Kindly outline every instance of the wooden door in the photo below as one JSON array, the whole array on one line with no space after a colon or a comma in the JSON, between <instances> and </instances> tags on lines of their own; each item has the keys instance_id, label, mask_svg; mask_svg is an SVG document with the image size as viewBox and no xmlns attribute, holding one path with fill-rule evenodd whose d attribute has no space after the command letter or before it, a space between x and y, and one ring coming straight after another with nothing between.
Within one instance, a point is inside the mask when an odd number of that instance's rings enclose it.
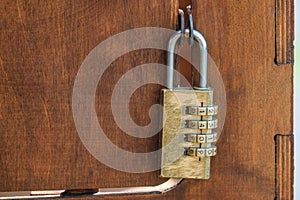
<instances>
[{"instance_id":1,"label":"wooden door","mask_svg":"<svg viewBox=\"0 0 300 200\"><path fill-rule=\"evenodd\" d=\"M0 195L4 192L42 190L71 190L103 188L138 186L151 186L163 183L167 180L159 177L157 171L142 173L127 173L113 169L100 162L86 149L77 133L72 113L72 92L78 70L90 52L100 43L117 34L130 29L146 27L161 27L175 30L177 22L177 9L191 3L193 8L194 26L203 34L206 39L210 55L218 67L225 85L227 100L227 112L225 126L218 142L218 154L211 161L211 178L207 180L183 180L177 187L166 193L108 197L104 199L244 199L292 199L293 161L292 89L293 69L293 1L276 0L254 1L225 0L219 1L204 0L200 1L119 0L67 1L4 1L0 5L0 95L1 126L0 133ZM143 139L126 135L116 124L111 109L111 99L114 88L118 81L125 73L139 65L150 63L166 63L166 51L154 49L143 49L129 52L115 60L103 74L96 89L95 106L98 120L109 139L117 146L130 152L150 152L159 148L159 134ZM144 126L150 123L148 112L151 105L159 103L162 85L149 84L141 87L132 94L129 107L131 116L136 124ZM182 61L186 78L193 82L195 73L191 66ZM167 43L167 37L160 41Z\"/></svg>"}]
</instances>

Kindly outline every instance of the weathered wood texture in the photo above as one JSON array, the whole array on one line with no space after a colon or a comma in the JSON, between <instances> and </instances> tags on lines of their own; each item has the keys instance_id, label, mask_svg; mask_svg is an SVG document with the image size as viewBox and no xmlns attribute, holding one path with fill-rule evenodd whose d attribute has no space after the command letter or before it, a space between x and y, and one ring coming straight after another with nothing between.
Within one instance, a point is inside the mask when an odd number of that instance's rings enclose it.
<instances>
[{"instance_id":1,"label":"weathered wood texture","mask_svg":"<svg viewBox=\"0 0 300 200\"><path fill-rule=\"evenodd\" d=\"M293 45L294 39L294 0L276 0L275 13L275 23L276 31L275 29L276 39L276 48L275 61L277 65L288 64L293 64L294 60L294 43Z\"/></svg>"},{"instance_id":2,"label":"weathered wood texture","mask_svg":"<svg viewBox=\"0 0 300 200\"><path fill-rule=\"evenodd\" d=\"M175 17L177 13L177 1L138 1L83 1L69 2L51 1L47 2L33 1L3 2L0 6L0 18L1 96L0 185L1 191L51 189L108 187L142 185L155 185L166 180L157 177L157 172L141 174L129 174L116 171L105 166L92 157L80 142L72 120L71 101L72 86L78 69L87 54L98 44L110 36L131 28L147 26L175 27ZM275 24L275 1L271 0L240 1L234 0L211 1L207 0L200 1L192 0L195 26L206 38L210 55L219 68L224 80L227 97L227 113L225 127L218 143L218 155L211 160L211 178L207 180L184 180L179 187L163 195L110 197L104 199L229 199L275 199L275 147L274 136L278 133L292 133L292 64L285 64L278 68L274 62L276 30L285 24ZM113 63L99 83L98 98L103 98L109 106L112 87L124 73L139 64L150 62L165 62L165 53L145 50L140 52L132 52ZM125 149L138 152L150 151L158 147L158 136L142 140L127 136L116 128L108 106L100 105L97 108L100 123L107 129L113 129L115 133L108 133L108 137L116 144ZM149 122L146 112L150 105L159 102L160 86L149 85L142 88L135 93L132 101L131 112L134 119L139 124L144 125ZM282 185L289 186L289 179L284 179ZM287 35L281 35L282 41L287 41ZM288 193L292 193L292 188L286 188ZM143 95L143 102L137 101Z\"/></svg>"}]
</instances>

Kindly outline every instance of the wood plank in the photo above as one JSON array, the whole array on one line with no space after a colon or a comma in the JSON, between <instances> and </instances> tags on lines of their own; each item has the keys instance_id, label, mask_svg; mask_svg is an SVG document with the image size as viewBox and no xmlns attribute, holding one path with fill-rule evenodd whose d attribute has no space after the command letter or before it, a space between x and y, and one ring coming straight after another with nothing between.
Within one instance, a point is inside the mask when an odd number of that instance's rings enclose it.
<instances>
[{"instance_id":1,"label":"wood plank","mask_svg":"<svg viewBox=\"0 0 300 200\"><path fill-rule=\"evenodd\" d=\"M290 64L278 69L273 60L275 51L274 47L275 35L274 27L269 25L275 22L273 11L275 6L274 1L262 1L243 2L231 0L214 2L208 1L193 1L195 21L195 27L202 32L207 41L209 53L222 74L227 94L227 111L225 127L218 143L218 155L211 161L211 179L204 183L191 184L190 190L197 194L199 199L217 199L221 197L225 199L274 199L275 169L274 136L279 132L288 133L292 132L292 68Z\"/></svg>"},{"instance_id":2,"label":"wood plank","mask_svg":"<svg viewBox=\"0 0 300 200\"><path fill-rule=\"evenodd\" d=\"M73 122L71 105L73 84L80 65L91 50L101 42L113 35L129 29L149 26L170 28L174 30L175 26L177 1L144 0L140 1L134 0L125 1L121 0L49 1L24 1L20 0L16 2L10 1L3 1L0 6L0 50L1 66L0 74L1 128L0 153L0 191L67 189L76 189L157 184L165 181L158 178L158 173L131 174L117 171L106 166L95 159L85 148L79 138ZM100 122L108 132L108 136L114 143L127 150L140 152L150 151L158 146L158 135L147 139L134 139L123 133L114 123L110 108L111 92L117 80L128 70L140 64L151 62L164 63L166 54L162 51L142 50L129 53L121 57L110 66L99 83L96 99L108 103L104 105L97 105L97 111ZM132 102L136 107L131 106L134 118L138 124L146 124L150 122L147 111L152 102L159 103L161 86L149 86L139 89L134 95ZM142 94L145 98L144 102L139 101Z\"/></svg>"},{"instance_id":3,"label":"wood plank","mask_svg":"<svg viewBox=\"0 0 300 200\"><path fill-rule=\"evenodd\" d=\"M278 65L287 64L293 64L294 62L294 43L293 45L294 39L294 0L288 0L290 1L282 0L276 0L275 9L275 17L276 45L275 63Z\"/></svg>"},{"instance_id":4,"label":"wood plank","mask_svg":"<svg viewBox=\"0 0 300 200\"><path fill-rule=\"evenodd\" d=\"M120 12L114 12L113 23L108 27L104 27L102 22L111 19L111 11L124 6L123 1L114 1L103 1L99 4L88 1L68 3L51 2L47 4L35 6L26 1L20 6L21 12L12 4L8 3L0 6L5 12L1 12L1 23L4 28L0 35L1 41L8 41L0 44L1 69L1 137L0 144L1 160L1 191L9 190L48 189L110 187L136 185L154 185L165 180L158 178L156 172L143 174L128 174L115 171L96 161L85 149L78 138L71 118L70 99L71 86L80 64L91 49L106 38L129 28L149 25L158 25L170 28L176 26L175 17L170 17L177 12L177 2L171 4L159 1L151 1L151 5L144 1L135 6L134 1L126 1L134 14L143 17L131 18L129 13L125 18ZM256 0L250 2L234 0L213 1L207 0L200 1L192 0L195 26L206 38L210 55L219 68L225 84L227 99L227 113L225 127L218 143L218 155L211 160L211 180L184 180L176 189L161 195L145 195L118 197L106 197L102 199L218 199L229 200L236 199L275 199L275 147L274 136L278 133L291 133L293 129L292 124L292 64L287 64L277 68L274 62L275 43L275 2L271 0L262 1ZM96 91L100 98L107 90L109 99L112 87L103 83L109 82L113 85L123 73L132 68L131 61L140 64L149 61L158 61L165 62L163 54L156 52L150 53L145 51L140 54L136 52L128 53L129 58L120 58L107 72L106 78L98 83L107 88ZM113 120L108 107L98 106L98 117L102 123L116 131L121 140L117 141L114 134L107 136L126 150L143 151L156 148L158 137L153 137L148 141L129 138L105 119ZM149 119L146 115L139 119L137 113L144 112L149 105L159 101L159 86L148 86L136 92L132 104L132 116L141 124L147 124ZM140 96L145 96L144 101L146 108L137 103ZM151 11L143 9L139 12L141 5L148 5ZM284 192L293 193L286 183ZM153 18L155 7L161 14ZM27 18L18 16L25 9ZM106 119L101 117L101 113L109 113ZM18 46L10 46L19 40ZM44 104L50 114L46 115ZM51 85L54 90L46 89ZM120 71L118 66L124 66Z\"/></svg>"},{"instance_id":5,"label":"wood plank","mask_svg":"<svg viewBox=\"0 0 300 200\"><path fill-rule=\"evenodd\" d=\"M275 159L276 165L276 198L274 199L290 200L294 199L293 192L294 168L294 160L293 156L294 148L294 139L293 135L276 135L275 140L276 146L275 150L276 156L276 161Z\"/></svg>"}]
</instances>

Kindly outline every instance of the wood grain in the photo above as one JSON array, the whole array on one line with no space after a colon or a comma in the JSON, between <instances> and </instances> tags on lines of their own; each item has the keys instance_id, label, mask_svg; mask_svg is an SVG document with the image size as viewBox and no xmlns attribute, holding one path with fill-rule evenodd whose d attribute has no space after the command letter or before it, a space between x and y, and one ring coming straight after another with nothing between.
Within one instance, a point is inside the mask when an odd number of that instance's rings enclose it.
<instances>
[{"instance_id":1,"label":"wood grain","mask_svg":"<svg viewBox=\"0 0 300 200\"><path fill-rule=\"evenodd\" d=\"M157 178L158 172L139 174L132 174L116 171L97 161L85 148L79 138L73 121L71 105L73 84L79 67L89 52L101 42L113 35L129 29L147 26L163 27L175 29L175 12L177 3L173 1L162 2L158 0L146 1L131 0L127 1L120 0L82 1L20 1L3 1L0 5L0 41L1 74L0 83L1 118L0 163L0 191L60 189L76 189L157 184L165 180ZM129 136L121 131L114 123L110 108L111 92L117 80L128 70L140 64L152 62L164 63L166 53L159 51L144 50L127 53L117 60L110 66L100 81L96 96L96 108L100 122L104 129L108 130L108 136L116 145L127 150L139 152L150 151L158 147L158 136L140 140ZM151 85L137 90L132 98L132 116L138 124L147 124L149 120L147 112L153 102L159 103L161 86ZM144 98L143 102L139 101L142 94ZM99 99L105 104L99 104Z\"/></svg>"},{"instance_id":2,"label":"wood grain","mask_svg":"<svg viewBox=\"0 0 300 200\"><path fill-rule=\"evenodd\" d=\"M293 64L294 62L294 43L293 45L294 39L294 0L288 0L290 1L282 0L276 0L275 9L275 19L276 47L275 62L277 65L288 64Z\"/></svg>"},{"instance_id":3,"label":"wood grain","mask_svg":"<svg viewBox=\"0 0 300 200\"><path fill-rule=\"evenodd\" d=\"M221 195L223 199L274 199L274 191L275 169L274 137L278 132L287 133L292 132L292 69L290 64L278 69L273 60L275 33L274 27L269 25L275 22L273 11L275 6L273 1L262 1L243 2L232 0L213 2L206 1L193 1L194 12L196 16L195 21L195 27L202 32L206 38L210 55L218 67L223 77L227 96L227 112L225 126L218 145L218 156L212 159L211 170L211 180L205 183L199 183L199 187L191 187L192 191L198 194L199 199L218 199Z\"/></svg>"},{"instance_id":4,"label":"wood grain","mask_svg":"<svg viewBox=\"0 0 300 200\"><path fill-rule=\"evenodd\" d=\"M155 185L164 181L156 172L137 174L123 173L109 168L95 160L84 147L77 135L72 117L71 104L72 87L79 67L88 53L99 43L109 37L127 29L146 26L157 26L175 29L178 1L143 0L139 1L107 0L97 1L4 1L0 5L0 68L0 121L1 125L0 136L0 191L55 189L75 189L145 185ZM274 12L276 8L275 0L251 1L228 0L216 1L206 0L200 1L192 0L195 27L206 37L209 54L218 67L223 78L227 97L227 114L224 130L218 142L218 155L211 160L211 178L207 180L184 180L176 189L161 195L106 197L102 199L192 199L230 200L235 199L262 200L275 198L275 147L274 136L278 133L293 133L292 118L292 65L288 63L277 68L274 59L276 32ZM104 105L97 105L98 120L106 129L114 130L106 135L115 143L125 149L138 152L146 152L158 148L158 135L144 140L125 135L114 123L109 106L112 88L123 74L137 65L149 62L165 62L165 52L144 50L139 52L131 52L116 60L105 73L99 84L96 101L104 100ZM150 121L147 112L151 104L160 102L160 85L147 85L136 91L131 100L131 115L138 124L145 125ZM291 41L288 33L280 36L281 41ZM286 186L290 185L289 179L284 179L281 185ZM279 24L283 27L287 21L280 20ZM288 47L279 55L287 55ZM293 189L285 187L290 195Z\"/></svg>"},{"instance_id":5,"label":"wood grain","mask_svg":"<svg viewBox=\"0 0 300 200\"><path fill-rule=\"evenodd\" d=\"M275 139L276 147L275 145L276 161L275 159L276 165L276 196L275 200L290 200L294 199L293 192L294 191L290 188L293 188L294 172L294 161L293 157L294 147L294 139L293 135L276 135Z\"/></svg>"}]
</instances>

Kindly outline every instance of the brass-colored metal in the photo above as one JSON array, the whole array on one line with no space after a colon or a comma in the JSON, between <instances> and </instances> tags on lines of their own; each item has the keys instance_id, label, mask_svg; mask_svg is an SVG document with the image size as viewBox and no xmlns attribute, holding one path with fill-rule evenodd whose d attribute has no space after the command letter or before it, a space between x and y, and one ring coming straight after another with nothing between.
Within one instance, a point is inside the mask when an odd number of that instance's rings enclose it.
<instances>
[{"instance_id":1,"label":"brass-colored metal","mask_svg":"<svg viewBox=\"0 0 300 200\"><path fill-rule=\"evenodd\" d=\"M200 106L209 108L213 107L213 91L210 87L204 89L195 90L181 89L175 89L171 90L165 89L162 90L163 96L163 107L164 111L163 118L164 125L162 135L162 145L161 176L164 177L183 178L208 179L210 175L210 156L214 156L216 153L216 148L211 144L216 141L216 133L211 130L216 126L216 121L212 115L202 115L186 114L186 107L195 107ZM185 125L187 121L194 122L194 128ZM200 129L199 126L199 122L206 124L206 129ZM207 128L211 127L211 129L207 129ZM187 139L190 135L191 137Z\"/></svg>"},{"instance_id":2,"label":"brass-colored metal","mask_svg":"<svg viewBox=\"0 0 300 200\"><path fill-rule=\"evenodd\" d=\"M210 157L216 155L216 148L212 143L216 141L216 135L212 130L217 127L217 119L212 118L218 111L218 107L213 105L213 90L207 87L207 46L204 38L201 33L193 29L193 24L191 11L191 7L188 5L189 19L189 29L178 31L170 37L168 45L168 57L167 61L169 68L167 68L167 76L166 85L169 90L166 89L162 90L163 96L163 106L164 110L163 117L162 149L161 172L161 177L184 178L208 179L210 175ZM193 46L194 40L197 42L199 50L199 83L195 89L178 87L174 88L175 49L179 39L187 35L184 33L191 33L188 35L190 45Z\"/></svg>"}]
</instances>

